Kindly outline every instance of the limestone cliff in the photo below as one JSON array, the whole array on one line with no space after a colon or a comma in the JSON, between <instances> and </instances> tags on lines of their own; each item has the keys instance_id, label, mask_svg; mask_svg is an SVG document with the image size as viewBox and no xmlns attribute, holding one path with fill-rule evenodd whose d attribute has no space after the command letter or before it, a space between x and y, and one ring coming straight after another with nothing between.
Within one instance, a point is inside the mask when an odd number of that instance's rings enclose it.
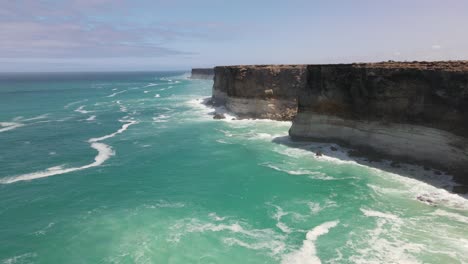
<instances>
[{"instance_id":1,"label":"limestone cliff","mask_svg":"<svg viewBox=\"0 0 468 264\"><path fill-rule=\"evenodd\" d=\"M194 68L191 70L191 74L190 78L193 79L201 79L212 80L214 76L214 72L213 68Z\"/></svg>"},{"instance_id":2,"label":"limestone cliff","mask_svg":"<svg viewBox=\"0 0 468 264\"><path fill-rule=\"evenodd\" d=\"M215 67L215 75L213 89L213 99L215 103L225 105L227 109L241 117L254 118L265 118L277 120L291 120L296 115L297 109L297 97L298 91L304 87L306 83L306 71L307 67L303 65L257 65L255 66L229 66Z\"/></svg>"},{"instance_id":3,"label":"limestone cliff","mask_svg":"<svg viewBox=\"0 0 468 264\"><path fill-rule=\"evenodd\" d=\"M213 98L215 102L226 105L228 109L244 117L267 118L286 120L292 119L297 113L290 131L290 136L294 139L301 139L336 142L398 158L432 165L459 175L468 173L468 62L464 61L449 62L392 62L359 64L244 66L216 67L213 90Z\"/></svg>"}]
</instances>

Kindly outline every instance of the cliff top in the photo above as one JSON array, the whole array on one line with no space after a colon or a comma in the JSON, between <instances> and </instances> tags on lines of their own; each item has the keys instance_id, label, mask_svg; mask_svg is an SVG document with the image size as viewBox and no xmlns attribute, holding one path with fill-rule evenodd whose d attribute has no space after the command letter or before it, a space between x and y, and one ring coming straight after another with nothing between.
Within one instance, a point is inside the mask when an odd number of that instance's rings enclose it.
<instances>
[{"instance_id":1,"label":"cliff top","mask_svg":"<svg viewBox=\"0 0 468 264\"><path fill-rule=\"evenodd\" d=\"M358 67L369 68L375 68L398 69L396 68L405 69L409 69L430 70L455 71L468 71L468 61L445 61L427 62L423 61L421 62L415 61L411 62L407 62L387 61L389 62L367 63L363 63L351 64Z\"/></svg>"},{"instance_id":2,"label":"cliff top","mask_svg":"<svg viewBox=\"0 0 468 264\"><path fill-rule=\"evenodd\" d=\"M432 62L418 61L409 62L387 61L388 62L366 63L338 64L290 64L292 65L284 64L258 65L243 65L221 66L217 66L216 68L220 67L223 68L236 68L240 69L255 68L276 69L280 69L297 68L309 66L336 66L364 68L397 69L409 69L428 70L451 71L468 71L468 61L436 61Z\"/></svg>"}]
</instances>

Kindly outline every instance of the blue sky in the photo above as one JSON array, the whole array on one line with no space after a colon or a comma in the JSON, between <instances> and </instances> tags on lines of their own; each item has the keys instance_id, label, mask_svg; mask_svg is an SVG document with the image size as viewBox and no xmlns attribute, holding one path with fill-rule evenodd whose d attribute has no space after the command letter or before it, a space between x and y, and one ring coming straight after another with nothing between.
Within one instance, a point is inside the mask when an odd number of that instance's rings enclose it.
<instances>
[{"instance_id":1,"label":"blue sky","mask_svg":"<svg viewBox=\"0 0 468 264\"><path fill-rule=\"evenodd\" d=\"M217 65L286 63L337 63L391 60L435 60L468 59L468 0L392 0L340 0L317 1L311 0L268 1L242 0L231 1L213 0L182 1L175 0L0 0L0 71L65 71L160 70L188 69L192 67L211 67Z\"/></svg>"}]
</instances>

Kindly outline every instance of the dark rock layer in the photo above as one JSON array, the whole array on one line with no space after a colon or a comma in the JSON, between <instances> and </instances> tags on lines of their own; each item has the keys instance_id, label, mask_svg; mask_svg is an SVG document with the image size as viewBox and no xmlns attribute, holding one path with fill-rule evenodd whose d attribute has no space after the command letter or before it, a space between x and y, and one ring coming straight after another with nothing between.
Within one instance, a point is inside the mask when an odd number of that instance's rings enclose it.
<instances>
[{"instance_id":1,"label":"dark rock layer","mask_svg":"<svg viewBox=\"0 0 468 264\"><path fill-rule=\"evenodd\" d=\"M194 68L191 70L191 74L190 78L193 79L203 79L212 80L214 76L214 72L213 68Z\"/></svg>"},{"instance_id":2,"label":"dark rock layer","mask_svg":"<svg viewBox=\"0 0 468 264\"><path fill-rule=\"evenodd\" d=\"M468 62L436 62L432 63L386 63L335 65L309 65L307 69L308 73L307 84L300 92L298 107L300 112L311 112L332 115L348 119L412 124L446 130L458 135L468 137Z\"/></svg>"}]
</instances>

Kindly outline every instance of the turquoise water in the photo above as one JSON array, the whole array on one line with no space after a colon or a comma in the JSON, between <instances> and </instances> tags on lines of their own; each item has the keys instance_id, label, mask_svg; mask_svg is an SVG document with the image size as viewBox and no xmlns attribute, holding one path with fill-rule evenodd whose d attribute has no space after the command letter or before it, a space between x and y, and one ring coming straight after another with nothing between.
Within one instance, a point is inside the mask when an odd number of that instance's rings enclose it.
<instances>
[{"instance_id":1,"label":"turquoise water","mask_svg":"<svg viewBox=\"0 0 468 264\"><path fill-rule=\"evenodd\" d=\"M211 95L211 81L189 80L183 73L161 72L153 73L0 75L0 263L468 263L468 202L464 197L446 192L454 183L443 177L417 167L405 165L395 173L358 164L347 156L344 149L333 151L330 144L294 143L286 138L290 123L261 120L213 120L210 114L213 110L202 105L201 100ZM316 158L315 150L321 150L325 155ZM415 177L404 177L410 172ZM427 183L414 178L422 177Z\"/></svg>"}]
</instances>

